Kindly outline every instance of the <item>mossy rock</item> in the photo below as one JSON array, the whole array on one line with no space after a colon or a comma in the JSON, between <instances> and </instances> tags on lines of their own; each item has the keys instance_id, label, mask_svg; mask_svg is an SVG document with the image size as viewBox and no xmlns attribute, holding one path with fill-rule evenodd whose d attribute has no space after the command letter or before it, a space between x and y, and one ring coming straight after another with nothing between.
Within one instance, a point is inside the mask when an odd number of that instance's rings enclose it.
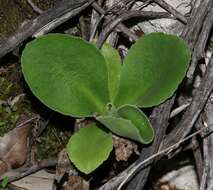
<instances>
[{"instance_id":1,"label":"mossy rock","mask_svg":"<svg viewBox=\"0 0 213 190\"><path fill-rule=\"evenodd\" d=\"M27 1L28 0L0 0L0 21L1 25L0 30L0 38L6 37L10 35L16 31L21 25L25 21L35 18L38 14L34 11ZM33 1L40 9L45 10L46 10L54 6L54 4L59 0L45 0L47 1L39 0L33 0Z\"/></svg>"}]
</instances>

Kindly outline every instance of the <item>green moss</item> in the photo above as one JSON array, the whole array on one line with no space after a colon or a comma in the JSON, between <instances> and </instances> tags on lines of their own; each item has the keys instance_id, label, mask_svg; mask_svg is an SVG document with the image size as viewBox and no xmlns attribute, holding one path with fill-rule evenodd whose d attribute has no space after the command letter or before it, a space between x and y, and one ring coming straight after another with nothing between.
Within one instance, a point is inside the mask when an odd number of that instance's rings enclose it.
<instances>
[{"instance_id":1,"label":"green moss","mask_svg":"<svg viewBox=\"0 0 213 190\"><path fill-rule=\"evenodd\" d=\"M1 25L0 30L0 37L7 36L15 31L20 25L24 20L24 18L22 14L17 8L14 4L14 2L10 0L0 0L0 21Z\"/></svg>"},{"instance_id":2,"label":"green moss","mask_svg":"<svg viewBox=\"0 0 213 190\"><path fill-rule=\"evenodd\" d=\"M58 127L54 125L48 125L45 131L42 135L42 136L38 138L37 143L35 146L35 155L36 159L41 160L47 158L53 157L57 157L58 153L63 149L65 148L67 142L68 142L70 135L71 137L71 132L69 131L62 131L61 128Z\"/></svg>"},{"instance_id":3,"label":"green moss","mask_svg":"<svg viewBox=\"0 0 213 190\"><path fill-rule=\"evenodd\" d=\"M31 109L30 102L26 99L25 99L22 88L18 79L20 76L20 71L18 67L13 65L13 66L9 67L6 69L0 68L2 70L4 70L4 72L0 73L0 125L0 136L4 136L3 135L14 127L21 114L30 115L31 113Z\"/></svg>"}]
</instances>

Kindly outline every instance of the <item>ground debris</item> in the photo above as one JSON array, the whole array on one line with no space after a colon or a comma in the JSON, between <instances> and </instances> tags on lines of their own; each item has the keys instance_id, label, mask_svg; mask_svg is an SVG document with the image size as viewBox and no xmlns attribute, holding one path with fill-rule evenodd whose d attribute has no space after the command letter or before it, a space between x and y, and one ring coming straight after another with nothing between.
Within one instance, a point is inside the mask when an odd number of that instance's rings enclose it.
<instances>
[{"instance_id":1,"label":"ground debris","mask_svg":"<svg viewBox=\"0 0 213 190\"><path fill-rule=\"evenodd\" d=\"M126 139L113 135L113 143L115 150L115 154L117 162L118 161L127 161L130 156L134 153L139 154L138 149L137 151L138 147L137 144L134 142L127 139Z\"/></svg>"},{"instance_id":2,"label":"ground debris","mask_svg":"<svg viewBox=\"0 0 213 190\"><path fill-rule=\"evenodd\" d=\"M29 152L28 139L30 137L31 131L31 125L32 124L28 123L27 124L20 127L17 127L12 130L0 138L0 160L2 161L0 164L0 172L1 170L0 176L5 173L5 172L11 168L17 168L24 164L26 160L28 152ZM19 120L23 122L23 117Z\"/></svg>"}]
</instances>

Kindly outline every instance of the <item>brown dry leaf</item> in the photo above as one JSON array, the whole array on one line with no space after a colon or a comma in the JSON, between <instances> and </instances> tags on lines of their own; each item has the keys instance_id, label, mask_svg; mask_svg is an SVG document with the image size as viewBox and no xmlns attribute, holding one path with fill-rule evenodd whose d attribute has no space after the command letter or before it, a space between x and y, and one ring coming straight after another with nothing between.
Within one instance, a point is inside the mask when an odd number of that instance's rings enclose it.
<instances>
[{"instance_id":1,"label":"brown dry leaf","mask_svg":"<svg viewBox=\"0 0 213 190\"><path fill-rule=\"evenodd\" d=\"M68 157L67 151L68 150L64 149L59 153L58 158L58 163L56 167L56 173L55 178L58 183L59 184L60 184L63 177L66 173L69 173L68 181L65 184L64 190L89 190L89 182L85 180L85 179L78 175L78 173L74 167L71 163Z\"/></svg>"},{"instance_id":2,"label":"brown dry leaf","mask_svg":"<svg viewBox=\"0 0 213 190\"><path fill-rule=\"evenodd\" d=\"M4 162L0 160L0 176L8 171L8 167L7 163Z\"/></svg>"},{"instance_id":3,"label":"brown dry leaf","mask_svg":"<svg viewBox=\"0 0 213 190\"><path fill-rule=\"evenodd\" d=\"M89 182L85 180L81 177L76 175L71 175L71 177L70 175L67 183L64 189L65 190L89 190Z\"/></svg>"},{"instance_id":4,"label":"brown dry leaf","mask_svg":"<svg viewBox=\"0 0 213 190\"><path fill-rule=\"evenodd\" d=\"M126 139L113 135L113 144L115 148L115 153L117 162L118 161L127 161L128 159L133 153L134 151L137 154L139 154L138 150L137 152L137 148L138 148L136 143L132 141Z\"/></svg>"},{"instance_id":5,"label":"brown dry leaf","mask_svg":"<svg viewBox=\"0 0 213 190\"><path fill-rule=\"evenodd\" d=\"M27 157L28 149L28 138L30 134L31 130L31 126L29 123L19 127L17 127L12 130L6 134L2 137L0 137L0 176L11 168L16 168L24 164L25 161ZM23 117L19 120L24 122Z\"/></svg>"},{"instance_id":6,"label":"brown dry leaf","mask_svg":"<svg viewBox=\"0 0 213 190\"><path fill-rule=\"evenodd\" d=\"M175 185L171 184L167 183L169 184L164 184L160 185L160 190L177 190Z\"/></svg>"},{"instance_id":7,"label":"brown dry leaf","mask_svg":"<svg viewBox=\"0 0 213 190\"><path fill-rule=\"evenodd\" d=\"M68 150L64 149L59 153L58 158L58 163L56 167L56 171L55 178L58 183L60 183L61 180L66 173L70 173L77 174L76 170L74 168L71 164L69 157L68 159L67 151Z\"/></svg>"}]
</instances>

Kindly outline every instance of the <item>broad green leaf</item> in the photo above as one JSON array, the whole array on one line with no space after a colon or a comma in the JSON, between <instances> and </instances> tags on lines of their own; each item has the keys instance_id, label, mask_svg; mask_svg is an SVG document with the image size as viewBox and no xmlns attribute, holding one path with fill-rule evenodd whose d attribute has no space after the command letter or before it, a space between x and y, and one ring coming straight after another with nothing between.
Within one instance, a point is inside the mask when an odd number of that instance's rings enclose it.
<instances>
[{"instance_id":1,"label":"broad green leaf","mask_svg":"<svg viewBox=\"0 0 213 190\"><path fill-rule=\"evenodd\" d=\"M130 139L146 144L150 143L153 140L154 136L154 132L152 127L148 119L143 112L138 109L137 107L129 105L125 105L118 109L117 114L118 115L110 116L101 116L97 117L98 122L99 121L114 133L120 136L129 138Z\"/></svg>"},{"instance_id":2,"label":"broad green leaf","mask_svg":"<svg viewBox=\"0 0 213 190\"><path fill-rule=\"evenodd\" d=\"M136 105L143 107L150 107L158 104L164 101L173 94L184 77L189 64L191 55L190 50L186 43L181 39L175 36L161 33L153 33L144 36L135 43L131 48L124 62L121 72L121 76L119 90L117 95L115 99L115 105L120 106L125 104L129 104Z\"/></svg>"},{"instance_id":3,"label":"broad green leaf","mask_svg":"<svg viewBox=\"0 0 213 190\"><path fill-rule=\"evenodd\" d=\"M96 49L93 45L86 42L79 38L63 34L48 34L29 43L25 48L22 55L22 68L25 79L33 93L46 105L52 109L66 115L69 115L79 117L84 117L89 116L96 112L101 113L105 113L105 105L109 100L107 68L104 58L98 49Z\"/></svg>"},{"instance_id":4,"label":"broad green leaf","mask_svg":"<svg viewBox=\"0 0 213 190\"><path fill-rule=\"evenodd\" d=\"M112 140L112 136L111 133L108 133L101 129L94 123L93 123L81 129L71 137L67 145L68 154L70 159L78 169L82 172L86 174L88 174L93 171L107 159L109 155L113 148Z\"/></svg>"},{"instance_id":5,"label":"broad green leaf","mask_svg":"<svg viewBox=\"0 0 213 190\"><path fill-rule=\"evenodd\" d=\"M121 58L117 50L113 48L110 44L106 43L102 46L101 52L103 55L106 61L108 70L108 77L109 93L111 102L113 102L118 90L120 77L120 73L122 64L121 62Z\"/></svg>"}]
</instances>

